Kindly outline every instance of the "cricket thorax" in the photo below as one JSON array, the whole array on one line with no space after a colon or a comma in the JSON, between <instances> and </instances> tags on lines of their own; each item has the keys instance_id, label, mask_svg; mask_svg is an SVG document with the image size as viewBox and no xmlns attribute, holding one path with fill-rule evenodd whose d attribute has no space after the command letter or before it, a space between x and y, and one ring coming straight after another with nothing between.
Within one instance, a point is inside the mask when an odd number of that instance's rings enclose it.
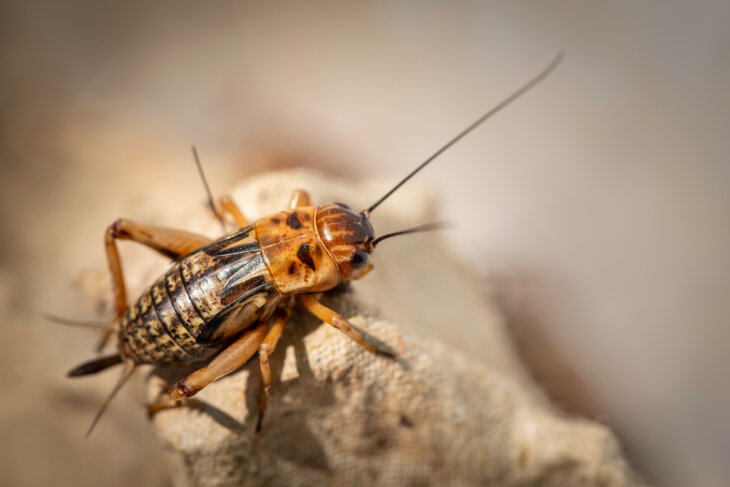
<instances>
[{"instance_id":1,"label":"cricket thorax","mask_svg":"<svg viewBox=\"0 0 730 487\"><path fill-rule=\"evenodd\" d=\"M334 260L328 253L318 236L315 223L318 207L304 207L280 212L258 220L254 225L261 253L278 291L283 294L323 292L336 286L340 281L340 273Z\"/></svg>"}]
</instances>

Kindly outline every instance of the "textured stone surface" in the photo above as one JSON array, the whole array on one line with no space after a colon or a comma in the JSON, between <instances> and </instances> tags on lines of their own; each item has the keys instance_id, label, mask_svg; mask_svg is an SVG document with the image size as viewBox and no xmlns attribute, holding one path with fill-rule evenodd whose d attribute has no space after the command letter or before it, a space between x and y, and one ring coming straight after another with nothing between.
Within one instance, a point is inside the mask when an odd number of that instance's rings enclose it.
<instances>
[{"instance_id":1,"label":"textured stone surface","mask_svg":"<svg viewBox=\"0 0 730 487\"><path fill-rule=\"evenodd\" d=\"M337 485L641 485L623 459L617 440L605 427L589 421L564 417L549 406L516 359L498 314L479 297L470 274L449 257L439 242L444 236L428 235L406 237L384 245L374 256L376 269L359 283L326 296L322 302L339 311L370 338L402 352L397 362L369 354L336 330L324 325L298 306L272 359L274 382L262 434L255 434L261 380L256 358L240 370L208 386L185 407L160 413L154 419L155 430L169 454L176 485L314 485L332 482ZM311 191L315 202L345 201L355 207L365 206L386 187L373 183L359 188L307 171L297 170L258 176L239 186L232 194L249 216L256 218L284 207L291 190L302 187ZM373 217L377 233L433 220L433 202L416 188L404 188L407 204L385 206ZM191 369L165 369L151 375L148 391L152 398L163 382L172 383Z\"/></svg>"}]
</instances>

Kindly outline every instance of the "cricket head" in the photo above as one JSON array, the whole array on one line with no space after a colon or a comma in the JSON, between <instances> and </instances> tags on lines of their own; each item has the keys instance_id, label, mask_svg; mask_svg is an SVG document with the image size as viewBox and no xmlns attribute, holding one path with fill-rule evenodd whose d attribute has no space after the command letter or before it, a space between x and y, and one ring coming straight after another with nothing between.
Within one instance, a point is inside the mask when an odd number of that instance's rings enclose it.
<instances>
[{"instance_id":1,"label":"cricket head","mask_svg":"<svg viewBox=\"0 0 730 487\"><path fill-rule=\"evenodd\" d=\"M342 281L348 281L360 278L372 269L369 256L374 248L375 233L367 215L363 213L356 213L343 203L335 203L318 207L316 219L317 232L327 251L337 265Z\"/></svg>"}]
</instances>

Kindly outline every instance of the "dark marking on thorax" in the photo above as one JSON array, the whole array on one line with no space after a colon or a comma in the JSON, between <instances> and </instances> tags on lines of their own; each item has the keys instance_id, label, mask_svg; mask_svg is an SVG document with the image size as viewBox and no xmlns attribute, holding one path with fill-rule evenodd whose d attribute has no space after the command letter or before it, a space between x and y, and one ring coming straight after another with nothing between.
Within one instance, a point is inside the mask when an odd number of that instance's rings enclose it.
<instances>
[{"instance_id":1,"label":"dark marking on thorax","mask_svg":"<svg viewBox=\"0 0 730 487\"><path fill-rule=\"evenodd\" d=\"M287 217L286 224L291 228L296 230L302 228L302 224L296 211L294 211Z\"/></svg>"},{"instance_id":2,"label":"dark marking on thorax","mask_svg":"<svg viewBox=\"0 0 730 487\"><path fill-rule=\"evenodd\" d=\"M310 251L310 247L308 243L303 243L300 247L297 253L299 260L314 271L315 270L315 265Z\"/></svg>"}]
</instances>

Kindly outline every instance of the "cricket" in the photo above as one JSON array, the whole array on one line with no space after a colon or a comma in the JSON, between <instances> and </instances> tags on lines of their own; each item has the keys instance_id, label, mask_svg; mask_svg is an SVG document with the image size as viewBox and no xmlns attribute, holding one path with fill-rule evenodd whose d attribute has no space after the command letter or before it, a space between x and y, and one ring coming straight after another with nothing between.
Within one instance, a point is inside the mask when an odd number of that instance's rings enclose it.
<instances>
[{"instance_id":1,"label":"cricket","mask_svg":"<svg viewBox=\"0 0 730 487\"><path fill-rule=\"evenodd\" d=\"M94 418L86 434L90 434L115 396L141 364L158 365L201 362L206 364L167 389L158 401L147 406L150 414L179 405L212 382L236 370L258 354L262 380L257 431L261 431L272 380L269 358L274 352L296 302L325 323L341 331L368 351L387 360L398 360L393 352L373 346L338 313L320 303L322 293L364 276L374 268L370 258L381 242L391 237L442 228L440 223L432 223L378 236L371 222L371 214L398 189L455 143L545 79L557 68L564 56L560 51L543 70L449 141L366 209L357 212L341 202L314 206L307 191L297 190L291 195L289 208L250 222L231 198L223 196L216 203L203 174L197 152L193 146L193 153L207 192L209 205L225 229L225 221L233 221L237 229L216 240L186 231L144 224L121 218L107 227L103 239L112 280L113 312L109 323L97 325L50 317L65 324L101 328L103 335L98 348L99 353L116 337L116 353L99 357L79 365L68 373L69 377L78 377L96 373L116 365L122 365L122 375ZM118 239L137 242L171 259L170 268L129 305L117 243Z\"/></svg>"}]
</instances>

